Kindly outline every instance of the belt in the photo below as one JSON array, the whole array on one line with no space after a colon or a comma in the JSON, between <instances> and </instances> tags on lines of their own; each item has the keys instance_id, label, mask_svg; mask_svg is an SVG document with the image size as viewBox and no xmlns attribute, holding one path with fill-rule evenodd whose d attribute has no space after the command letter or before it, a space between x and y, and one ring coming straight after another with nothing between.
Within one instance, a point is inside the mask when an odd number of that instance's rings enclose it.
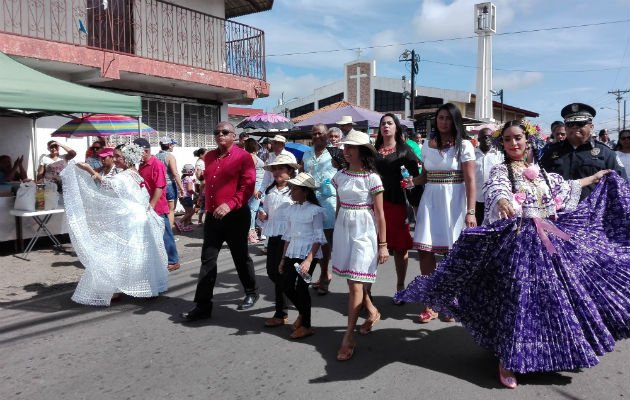
<instances>
[{"instance_id":1,"label":"belt","mask_svg":"<svg viewBox=\"0 0 630 400\"><path fill-rule=\"evenodd\" d=\"M448 184L463 183L464 181L463 171L458 170L454 171L427 171L427 183L442 184Z\"/></svg>"}]
</instances>

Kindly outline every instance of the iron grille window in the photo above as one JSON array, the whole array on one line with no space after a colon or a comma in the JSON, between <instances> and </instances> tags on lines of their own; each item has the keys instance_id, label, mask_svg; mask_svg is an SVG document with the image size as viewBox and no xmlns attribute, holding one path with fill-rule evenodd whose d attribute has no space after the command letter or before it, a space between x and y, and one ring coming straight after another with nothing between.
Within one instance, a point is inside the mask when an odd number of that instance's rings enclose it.
<instances>
[{"instance_id":1,"label":"iron grille window","mask_svg":"<svg viewBox=\"0 0 630 400\"><path fill-rule=\"evenodd\" d=\"M338 93L338 94L322 99L318 101L318 108L322 108L326 106L340 101L343 100L344 94L342 93Z\"/></svg>"},{"instance_id":2,"label":"iron grille window","mask_svg":"<svg viewBox=\"0 0 630 400\"><path fill-rule=\"evenodd\" d=\"M374 93L375 111L381 112L390 111L400 111L405 109L404 99L401 93L379 90L375 90Z\"/></svg>"},{"instance_id":3,"label":"iron grille window","mask_svg":"<svg viewBox=\"0 0 630 400\"><path fill-rule=\"evenodd\" d=\"M186 147L194 147L215 148L216 144L214 138L213 131L219 121L219 110L218 106L210 105L200 105L184 104L184 126L185 130L184 137L184 142Z\"/></svg>"},{"instance_id":4,"label":"iron grille window","mask_svg":"<svg viewBox=\"0 0 630 400\"><path fill-rule=\"evenodd\" d=\"M307 113L314 111L314 103L311 103L304 105L290 110L290 118L294 118Z\"/></svg>"}]
</instances>

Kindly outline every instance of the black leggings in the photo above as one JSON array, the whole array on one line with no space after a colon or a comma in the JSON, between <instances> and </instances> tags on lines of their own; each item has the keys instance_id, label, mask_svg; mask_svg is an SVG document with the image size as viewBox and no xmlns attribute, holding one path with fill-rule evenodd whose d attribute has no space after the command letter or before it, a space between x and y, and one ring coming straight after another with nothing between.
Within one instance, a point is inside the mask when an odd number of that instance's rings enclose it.
<instances>
[{"instance_id":1,"label":"black leggings","mask_svg":"<svg viewBox=\"0 0 630 400\"><path fill-rule=\"evenodd\" d=\"M290 259L285 259L283 270L284 292L297 309L301 316L301 325L307 328L311 328L311 300L308 288L308 284L299 276L294 266L295 263L301 264L303 260L301 259L294 258ZM319 259L313 259L313 260L309 269L309 274L312 274Z\"/></svg>"},{"instance_id":2,"label":"black leggings","mask_svg":"<svg viewBox=\"0 0 630 400\"><path fill-rule=\"evenodd\" d=\"M284 283L281 275L278 270L279 263L281 262L285 243L280 236L274 236L268 238L266 267L268 278L274 283L275 301L275 312L274 317L283 319L287 317L287 300L283 290Z\"/></svg>"}]
</instances>

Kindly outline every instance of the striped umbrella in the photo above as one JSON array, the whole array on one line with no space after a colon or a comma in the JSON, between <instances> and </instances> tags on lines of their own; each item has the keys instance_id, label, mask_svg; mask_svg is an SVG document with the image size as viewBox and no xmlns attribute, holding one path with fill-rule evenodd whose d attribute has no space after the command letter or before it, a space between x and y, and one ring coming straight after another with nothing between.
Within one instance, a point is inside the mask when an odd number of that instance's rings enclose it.
<instances>
[{"instance_id":1,"label":"striped umbrella","mask_svg":"<svg viewBox=\"0 0 630 400\"><path fill-rule=\"evenodd\" d=\"M138 120L127 116L107 114L92 114L83 117L74 119L68 122L55 131L51 136L56 137L77 137L98 136L121 135L138 135ZM149 134L157 132L146 124L142 124L142 134Z\"/></svg>"}]
</instances>

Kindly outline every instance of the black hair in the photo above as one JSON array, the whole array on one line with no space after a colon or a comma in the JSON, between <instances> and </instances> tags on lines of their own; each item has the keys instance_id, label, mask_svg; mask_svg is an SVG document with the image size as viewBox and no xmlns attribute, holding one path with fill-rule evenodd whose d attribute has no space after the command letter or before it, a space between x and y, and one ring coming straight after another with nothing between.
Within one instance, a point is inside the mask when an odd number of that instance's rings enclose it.
<instances>
[{"instance_id":1,"label":"black hair","mask_svg":"<svg viewBox=\"0 0 630 400\"><path fill-rule=\"evenodd\" d=\"M551 128L551 132L553 135L553 133L556 128L565 126L565 123L562 121L554 121L551 125L550 130Z\"/></svg>"},{"instance_id":2,"label":"black hair","mask_svg":"<svg viewBox=\"0 0 630 400\"><path fill-rule=\"evenodd\" d=\"M168 143L170 144L164 144L160 143L160 146L161 150L165 150L164 151L168 150L170 145L172 144Z\"/></svg>"},{"instance_id":3,"label":"black hair","mask_svg":"<svg viewBox=\"0 0 630 400\"><path fill-rule=\"evenodd\" d=\"M200 157L205 154L207 150L204 148L199 148L193 152L193 155L196 157Z\"/></svg>"},{"instance_id":4,"label":"black hair","mask_svg":"<svg viewBox=\"0 0 630 400\"><path fill-rule=\"evenodd\" d=\"M286 166L289 170L289 174L290 178L291 178L295 177L296 173L296 169L289 165L286 165ZM265 189L265 194L269 194L269 193L273 187L277 186L275 179L273 179L271 184Z\"/></svg>"},{"instance_id":5,"label":"black hair","mask_svg":"<svg viewBox=\"0 0 630 400\"><path fill-rule=\"evenodd\" d=\"M516 187L513 168L512 165L512 161L505 150L505 148L503 145L504 164L506 165L508 173L508 178L511 184L512 193L516 193ZM503 127L501 131L500 137L502 141L504 133L508 128L516 126L520 128L528 139L529 135L524 124L519 120L513 120L506 123ZM551 187L547 173L543 168L540 168L541 173L551 193ZM532 152L534 159L534 164L538 163L538 158L537 151L534 149Z\"/></svg>"},{"instance_id":6,"label":"black hair","mask_svg":"<svg viewBox=\"0 0 630 400\"><path fill-rule=\"evenodd\" d=\"M377 135L375 143L376 150L383 146L384 140L382 135L380 131L380 126L382 122L385 117L391 117L393 120L396 127L395 135L396 147L397 151L402 149L402 148L405 143L402 132L402 127L398 118L392 113L385 113L381 118L379 122L379 127L377 130Z\"/></svg>"},{"instance_id":7,"label":"black hair","mask_svg":"<svg viewBox=\"0 0 630 400\"><path fill-rule=\"evenodd\" d=\"M248 152L249 153L257 152L260 148L260 147L257 141L253 138L248 138L245 142L244 146L244 150Z\"/></svg>"},{"instance_id":8,"label":"black hair","mask_svg":"<svg viewBox=\"0 0 630 400\"><path fill-rule=\"evenodd\" d=\"M315 191L311 188L303 186L299 186L305 191L306 191L306 201L307 201L318 206L321 206L316 196Z\"/></svg>"},{"instance_id":9,"label":"black hair","mask_svg":"<svg viewBox=\"0 0 630 400\"><path fill-rule=\"evenodd\" d=\"M120 144L116 146L115 149L116 150L120 150L126 145L124 144Z\"/></svg>"},{"instance_id":10,"label":"black hair","mask_svg":"<svg viewBox=\"0 0 630 400\"><path fill-rule=\"evenodd\" d=\"M599 132L598 136L600 137L604 134L607 134L608 132L608 130L606 129L601 129Z\"/></svg>"},{"instance_id":11,"label":"black hair","mask_svg":"<svg viewBox=\"0 0 630 400\"><path fill-rule=\"evenodd\" d=\"M241 132L239 135L239 139L246 138L244 137L249 137L249 134L245 132Z\"/></svg>"},{"instance_id":12,"label":"black hair","mask_svg":"<svg viewBox=\"0 0 630 400\"><path fill-rule=\"evenodd\" d=\"M461 154L462 140L469 137L466 132L463 125L463 119L460 110L453 103L446 103L439 107L435 114L436 123L435 136L437 144L437 148L441 150L443 146L441 135L437 128L437 119L440 111L445 110L450 115L452 123L452 129L451 134L454 141L454 146L457 152L457 159L459 160Z\"/></svg>"},{"instance_id":13,"label":"black hair","mask_svg":"<svg viewBox=\"0 0 630 400\"><path fill-rule=\"evenodd\" d=\"M630 130L628 129L623 129L619 131L618 136L618 140L613 150L618 151L622 150L621 149L621 135L624 133L630 133ZM625 167L626 169L630 168L630 167L626 166Z\"/></svg>"},{"instance_id":14,"label":"black hair","mask_svg":"<svg viewBox=\"0 0 630 400\"><path fill-rule=\"evenodd\" d=\"M47 144L47 148L49 148L51 144L55 143L57 141L55 140L50 140Z\"/></svg>"},{"instance_id":15,"label":"black hair","mask_svg":"<svg viewBox=\"0 0 630 400\"><path fill-rule=\"evenodd\" d=\"M368 147L364 146L359 146L359 156L361 163L363 167L366 171L373 172L376 170L375 165L376 158L372 151Z\"/></svg>"}]
</instances>

